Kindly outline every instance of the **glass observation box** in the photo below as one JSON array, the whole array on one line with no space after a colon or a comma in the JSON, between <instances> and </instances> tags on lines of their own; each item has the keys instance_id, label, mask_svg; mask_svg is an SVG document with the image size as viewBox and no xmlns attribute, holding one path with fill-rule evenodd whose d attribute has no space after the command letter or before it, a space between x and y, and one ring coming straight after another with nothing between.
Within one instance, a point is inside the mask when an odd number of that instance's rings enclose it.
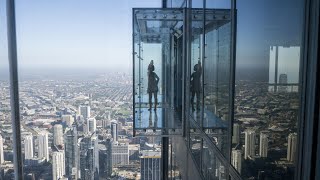
<instances>
[{"instance_id":1,"label":"glass observation box","mask_svg":"<svg viewBox=\"0 0 320 180\"><path fill-rule=\"evenodd\" d=\"M215 140L224 138L228 131L228 127L231 102L232 83L230 79L232 61L231 54L231 18L230 9L170 9L163 9L135 8L133 11L133 84L134 98L133 102L134 132L134 136L159 136L182 135L184 130L189 121L193 121L199 125L205 132ZM220 145L223 140L219 140Z\"/></svg>"},{"instance_id":2,"label":"glass observation box","mask_svg":"<svg viewBox=\"0 0 320 180\"><path fill-rule=\"evenodd\" d=\"M182 121L181 117L182 99L182 56L184 13L183 9L133 9L133 44L134 100L134 132L136 136L143 135L177 135L182 134Z\"/></svg>"}]
</instances>

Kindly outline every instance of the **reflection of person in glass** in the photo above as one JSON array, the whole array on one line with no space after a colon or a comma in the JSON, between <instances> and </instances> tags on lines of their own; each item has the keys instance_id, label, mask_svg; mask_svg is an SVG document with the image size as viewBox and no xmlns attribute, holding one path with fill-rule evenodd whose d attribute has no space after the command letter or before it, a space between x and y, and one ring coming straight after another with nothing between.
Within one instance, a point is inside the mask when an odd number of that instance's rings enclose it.
<instances>
[{"instance_id":1,"label":"reflection of person in glass","mask_svg":"<svg viewBox=\"0 0 320 180\"><path fill-rule=\"evenodd\" d=\"M157 99L158 85L159 79L158 75L154 72L155 68L153 62L153 60L151 60L150 64L148 66L148 85L147 92L149 95L149 110L151 110L152 106L152 95L154 95L154 105L155 103L154 109L156 112L157 101L158 103Z\"/></svg>"},{"instance_id":2,"label":"reflection of person in glass","mask_svg":"<svg viewBox=\"0 0 320 180\"><path fill-rule=\"evenodd\" d=\"M201 83L201 77L202 71L201 62L199 61L197 62L199 63L194 66L194 71L191 76L191 101L192 109L194 112L194 98L196 95L197 100L196 104L197 108L197 110L200 110L200 101Z\"/></svg>"}]
</instances>

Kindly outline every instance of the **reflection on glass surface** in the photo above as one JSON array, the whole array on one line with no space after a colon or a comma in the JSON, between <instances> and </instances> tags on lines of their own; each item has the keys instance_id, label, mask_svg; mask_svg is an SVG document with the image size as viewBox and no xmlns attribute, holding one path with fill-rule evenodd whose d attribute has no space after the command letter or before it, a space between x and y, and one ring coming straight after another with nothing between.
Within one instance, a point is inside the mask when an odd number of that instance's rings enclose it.
<instances>
[{"instance_id":1,"label":"reflection on glass surface","mask_svg":"<svg viewBox=\"0 0 320 180\"><path fill-rule=\"evenodd\" d=\"M238 17L237 22L237 62L235 102L235 113L233 129L231 163L244 179L254 178L261 179L293 179L295 168L295 162L297 143L297 130L299 110L300 106L299 99L299 85L300 54L302 34L303 4L303 0L287 1L259 1L245 0L237 3L237 13Z\"/></svg>"},{"instance_id":2,"label":"reflection on glass surface","mask_svg":"<svg viewBox=\"0 0 320 180\"><path fill-rule=\"evenodd\" d=\"M205 14L207 18L206 25L205 44L204 75L204 106L203 127L206 128L206 133L212 138L214 142L225 156L227 156L228 145L227 140L228 125L230 108L230 93L230 79L231 49L231 22L230 18L225 18L224 20L216 21L209 18L213 14L222 14L226 17L230 17L230 10L213 10L207 9Z\"/></svg>"},{"instance_id":3,"label":"reflection on glass surface","mask_svg":"<svg viewBox=\"0 0 320 180\"><path fill-rule=\"evenodd\" d=\"M213 152L208 146L206 141L203 142L202 157L202 173L205 179L208 180L217 180L215 179L222 180L227 180L228 176L227 170L226 168L221 162L214 154Z\"/></svg>"},{"instance_id":4,"label":"reflection on glass surface","mask_svg":"<svg viewBox=\"0 0 320 180\"><path fill-rule=\"evenodd\" d=\"M199 133L199 130L191 128L190 131L190 147L193 158L197 166L198 167L200 168L201 159L202 143L202 139Z\"/></svg>"},{"instance_id":5,"label":"reflection on glass surface","mask_svg":"<svg viewBox=\"0 0 320 180\"><path fill-rule=\"evenodd\" d=\"M203 18L201 18L201 10L197 11L193 10L192 14L198 18L192 18L191 27L191 56L190 79L190 115L193 119L199 123L201 122L202 112L202 107L203 109L202 102L203 95L202 90L202 82L203 84L202 77L203 73L202 68L202 45L203 37L202 39L203 29Z\"/></svg>"}]
</instances>

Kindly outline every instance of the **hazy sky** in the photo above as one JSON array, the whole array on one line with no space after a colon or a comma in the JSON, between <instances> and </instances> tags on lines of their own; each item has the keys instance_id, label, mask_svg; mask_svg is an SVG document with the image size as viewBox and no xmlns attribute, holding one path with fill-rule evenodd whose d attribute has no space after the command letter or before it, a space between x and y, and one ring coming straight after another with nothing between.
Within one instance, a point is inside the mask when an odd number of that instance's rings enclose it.
<instances>
[{"instance_id":1,"label":"hazy sky","mask_svg":"<svg viewBox=\"0 0 320 180\"><path fill-rule=\"evenodd\" d=\"M16 10L17 32L19 67L44 67L67 68L112 68L131 69L132 63L132 46L131 35L132 7L161 7L161 0L16 0ZM238 0L237 5L237 61L237 70L244 68L263 68L264 77L268 77L270 47L275 45L286 46L300 46L301 40L303 0ZM0 67L7 67L6 48L5 0L0 0ZM229 0L211 0L206 4L210 8L226 8L230 6ZM282 59L290 63L291 56L283 55ZM200 7L201 3L193 3L195 7ZM243 71L247 73L251 71Z\"/></svg>"},{"instance_id":2,"label":"hazy sky","mask_svg":"<svg viewBox=\"0 0 320 180\"><path fill-rule=\"evenodd\" d=\"M19 67L84 67L92 67L131 68L132 54L131 30L132 12L132 7L161 7L160 0L60 0L16 0L16 13L17 35ZM1 20L5 19L4 7L4 0L0 0ZM2 21L0 35L6 35L2 28L4 24ZM6 53L5 49L2 44L0 52Z\"/></svg>"}]
</instances>

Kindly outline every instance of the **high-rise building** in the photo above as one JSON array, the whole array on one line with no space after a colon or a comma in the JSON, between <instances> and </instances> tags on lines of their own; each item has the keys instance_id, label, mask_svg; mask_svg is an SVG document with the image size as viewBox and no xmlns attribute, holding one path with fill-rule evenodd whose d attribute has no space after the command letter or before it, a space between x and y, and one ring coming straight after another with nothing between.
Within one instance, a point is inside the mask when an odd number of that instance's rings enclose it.
<instances>
[{"instance_id":1,"label":"high-rise building","mask_svg":"<svg viewBox=\"0 0 320 180\"><path fill-rule=\"evenodd\" d=\"M81 140L80 145L80 170L81 177L82 179L89 178L90 180L99 175L99 155L98 140L97 136L93 135L91 136L86 136Z\"/></svg>"},{"instance_id":2,"label":"high-rise building","mask_svg":"<svg viewBox=\"0 0 320 180\"><path fill-rule=\"evenodd\" d=\"M287 160L290 162L295 162L295 158L297 145L297 133L290 133L288 137L288 141L287 154Z\"/></svg>"},{"instance_id":3,"label":"high-rise building","mask_svg":"<svg viewBox=\"0 0 320 180\"><path fill-rule=\"evenodd\" d=\"M119 143L117 142L112 144L112 164L113 166L120 165L125 165L129 164L129 152L128 143Z\"/></svg>"},{"instance_id":4,"label":"high-rise building","mask_svg":"<svg viewBox=\"0 0 320 180\"><path fill-rule=\"evenodd\" d=\"M4 154L3 143L3 139L1 135L0 136L0 164L3 164L4 162Z\"/></svg>"},{"instance_id":5,"label":"high-rise building","mask_svg":"<svg viewBox=\"0 0 320 180\"><path fill-rule=\"evenodd\" d=\"M255 135L256 135L254 130L246 130L245 133L245 152L244 159L248 159L249 157L253 157L255 154Z\"/></svg>"},{"instance_id":6,"label":"high-rise building","mask_svg":"<svg viewBox=\"0 0 320 180\"><path fill-rule=\"evenodd\" d=\"M72 125L74 122L74 117L71 115L62 115L62 122L64 122L68 127L72 127Z\"/></svg>"},{"instance_id":7,"label":"high-rise building","mask_svg":"<svg viewBox=\"0 0 320 180\"><path fill-rule=\"evenodd\" d=\"M95 148L91 147L87 150L87 155L86 159L87 163L87 169L90 171L88 171L90 179L87 180L93 180L94 178L95 167L94 163L95 165L94 158L94 149Z\"/></svg>"},{"instance_id":8,"label":"high-rise building","mask_svg":"<svg viewBox=\"0 0 320 180\"><path fill-rule=\"evenodd\" d=\"M259 153L260 157L266 158L268 155L268 136L265 132L261 132L260 135L260 140Z\"/></svg>"},{"instance_id":9,"label":"high-rise building","mask_svg":"<svg viewBox=\"0 0 320 180\"><path fill-rule=\"evenodd\" d=\"M111 143L111 139L107 138L109 139L106 139L104 144L105 146L105 148L99 150L99 164L100 172L99 170L100 177L104 178L105 179L110 178L112 173L112 160Z\"/></svg>"},{"instance_id":10,"label":"high-rise building","mask_svg":"<svg viewBox=\"0 0 320 180\"><path fill-rule=\"evenodd\" d=\"M280 74L279 77L279 83L282 84L286 84L288 82L287 79L287 74Z\"/></svg>"},{"instance_id":11,"label":"high-rise building","mask_svg":"<svg viewBox=\"0 0 320 180\"><path fill-rule=\"evenodd\" d=\"M111 134L114 142L118 141L118 124L116 123L112 123L111 126Z\"/></svg>"},{"instance_id":12,"label":"high-rise building","mask_svg":"<svg viewBox=\"0 0 320 180\"><path fill-rule=\"evenodd\" d=\"M99 154L98 141L98 137L94 135L94 136L91 137L91 143L94 150L94 172L100 173L99 172Z\"/></svg>"},{"instance_id":13,"label":"high-rise building","mask_svg":"<svg viewBox=\"0 0 320 180\"><path fill-rule=\"evenodd\" d=\"M240 142L240 127L238 123L235 123L233 127L233 131L232 142L234 144L239 144Z\"/></svg>"},{"instance_id":14,"label":"high-rise building","mask_svg":"<svg viewBox=\"0 0 320 180\"><path fill-rule=\"evenodd\" d=\"M58 124L54 125L54 134L53 132L54 137L53 139L55 147L56 146L62 146L63 144L63 128L61 124Z\"/></svg>"},{"instance_id":15,"label":"high-rise building","mask_svg":"<svg viewBox=\"0 0 320 180\"><path fill-rule=\"evenodd\" d=\"M237 171L241 174L242 160L242 154L241 150L239 150L233 149L232 152L232 156L231 158L232 164Z\"/></svg>"},{"instance_id":16,"label":"high-rise building","mask_svg":"<svg viewBox=\"0 0 320 180\"><path fill-rule=\"evenodd\" d=\"M161 169L161 152L159 151L148 150L144 150L142 151L141 152L140 162L141 176L141 180L160 180L161 178L161 173L160 175Z\"/></svg>"},{"instance_id":17,"label":"high-rise building","mask_svg":"<svg viewBox=\"0 0 320 180\"><path fill-rule=\"evenodd\" d=\"M88 127L87 131L90 135L91 134L95 132L96 130L96 119L94 118L88 118L87 121L87 129Z\"/></svg>"},{"instance_id":18,"label":"high-rise building","mask_svg":"<svg viewBox=\"0 0 320 180\"><path fill-rule=\"evenodd\" d=\"M38 158L44 158L48 161L49 161L49 157L48 140L48 133L46 132L40 132L38 136L38 143L39 141L38 148Z\"/></svg>"},{"instance_id":19,"label":"high-rise building","mask_svg":"<svg viewBox=\"0 0 320 180\"><path fill-rule=\"evenodd\" d=\"M27 135L26 137L25 135L24 142L24 148L25 158L26 160L34 158L33 157L33 136L31 135Z\"/></svg>"},{"instance_id":20,"label":"high-rise building","mask_svg":"<svg viewBox=\"0 0 320 180\"><path fill-rule=\"evenodd\" d=\"M79 106L79 115L81 115L85 118L83 119L86 119L90 118L90 106Z\"/></svg>"},{"instance_id":21,"label":"high-rise building","mask_svg":"<svg viewBox=\"0 0 320 180\"><path fill-rule=\"evenodd\" d=\"M64 176L65 174L65 160L64 153L63 151L59 151L57 152L53 152L52 155L52 174L53 180L58 180Z\"/></svg>"},{"instance_id":22,"label":"high-rise building","mask_svg":"<svg viewBox=\"0 0 320 180\"><path fill-rule=\"evenodd\" d=\"M280 74L279 77L279 84L287 84L288 82L287 78L287 74ZM283 85L280 85L279 88L279 92L286 92L287 90L287 86Z\"/></svg>"},{"instance_id":23,"label":"high-rise building","mask_svg":"<svg viewBox=\"0 0 320 180\"><path fill-rule=\"evenodd\" d=\"M79 154L78 141L78 137L77 130L76 126L73 126L72 129L67 130L64 137L65 143L65 174L68 178L72 178L73 173L74 175L73 171L78 171Z\"/></svg>"}]
</instances>

